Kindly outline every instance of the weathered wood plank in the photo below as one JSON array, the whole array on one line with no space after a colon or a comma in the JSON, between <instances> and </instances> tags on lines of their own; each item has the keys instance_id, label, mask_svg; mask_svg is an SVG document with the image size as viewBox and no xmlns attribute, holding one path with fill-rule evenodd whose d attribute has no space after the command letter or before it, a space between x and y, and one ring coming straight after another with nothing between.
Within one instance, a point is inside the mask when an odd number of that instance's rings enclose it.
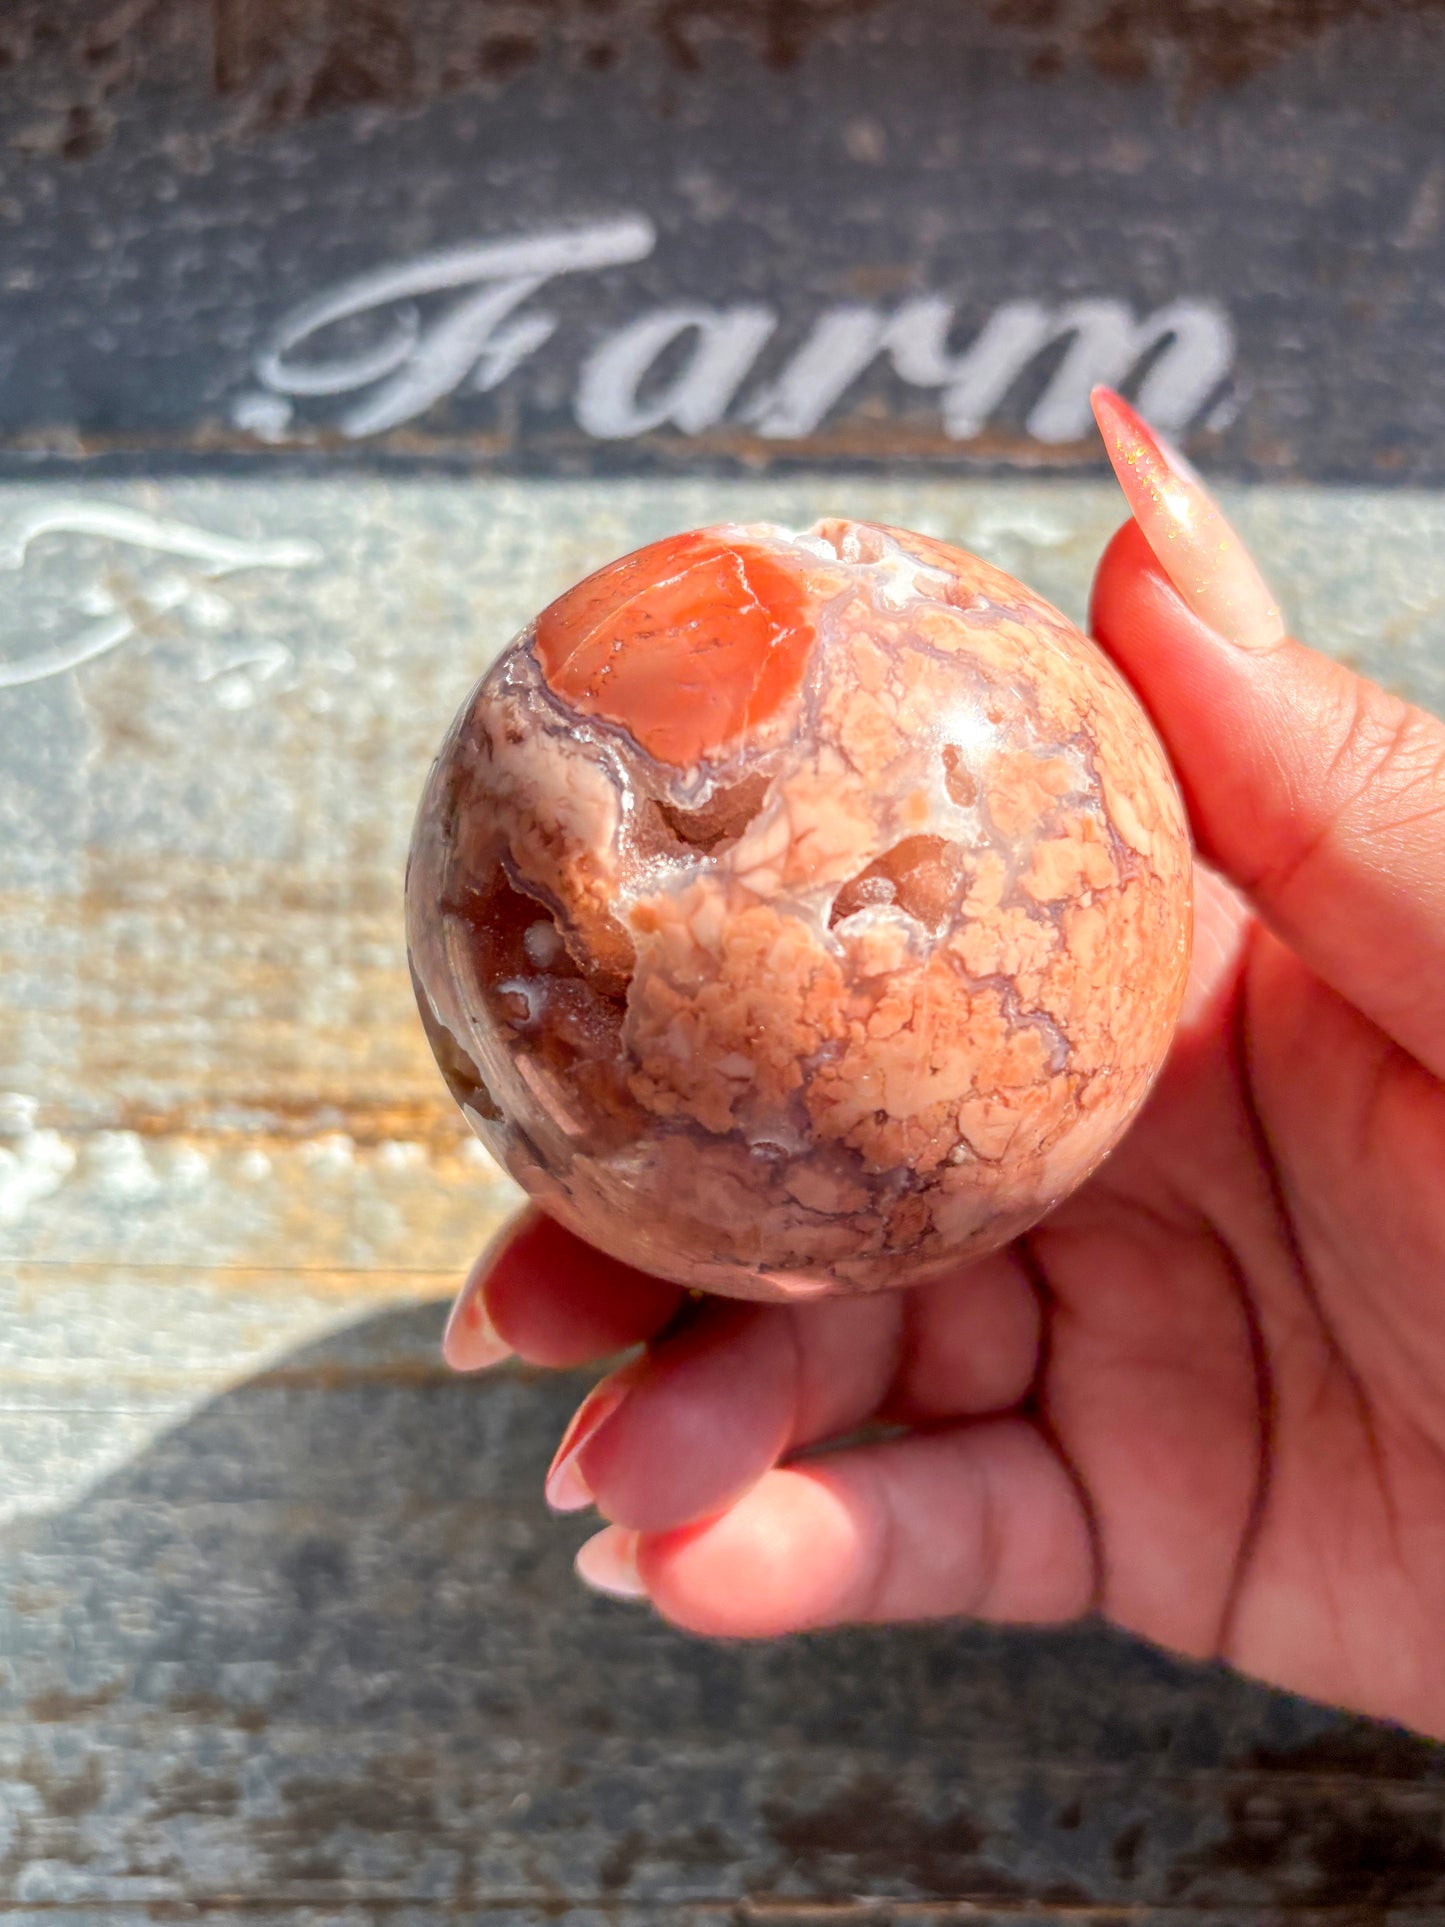
<instances>
[{"instance_id":1,"label":"weathered wood plank","mask_svg":"<svg viewBox=\"0 0 1445 1927\"><path fill-rule=\"evenodd\" d=\"M1408 1907L1363 1913L1357 1908L1160 1908L1113 1904L1059 1908L969 1900L894 1903L870 1898L829 1899L800 1903L764 1898L619 1903L605 1896L594 1904L500 1894L483 1900L328 1903L278 1896L259 1906L238 1906L229 1895L184 1902L122 1902L101 1911L64 1904L11 1908L0 1902L0 1919L65 1927L101 1927L102 1923L135 1920L199 1920L211 1927L261 1926L360 1927L360 1923L400 1922L409 1927L441 1921L483 1921L493 1927L659 1927L813 1927L1027 1927L1360 1927L1437 1927L1438 1911Z\"/></svg>"},{"instance_id":2,"label":"weathered wood plank","mask_svg":"<svg viewBox=\"0 0 1445 1927\"><path fill-rule=\"evenodd\" d=\"M1216 1674L1176 1667L1095 1631L1032 1639L958 1628L840 1634L759 1648L706 1646L670 1633L644 1613L577 1596L566 1573L579 1525L545 1520L536 1493L551 1442L577 1386L508 1371L481 1384L451 1380L435 1366L436 1309L383 1313L219 1394L51 1516L8 1528L0 1568L0 1890L22 1909L182 1906L292 1912L434 1906L440 1918L495 1906L585 1920L591 1907L663 1918L722 1913L746 1896L774 1896L784 1919L802 1904L905 1901L1018 1917L1248 1920L1272 1905L1326 1918L1385 1919L1384 1906L1445 1909L1445 1754L1403 1737L1379 1736Z\"/></svg>"},{"instance_id":3,"label":"weathered wood plank","mask_svg":"<svg viewBox=\"0 0 1445 1927\"><path fill-rule=\"evenodd\" d=\"M460 1131L413 1017L400 940L399 890L412 802L440 730L489 651L554 590L605 556L682 524L732 514L800 520L839 503L834 485L289 483L283 488L180 482L84 489L88 527L39 534L0 618L0 666L71 647L109 620L133 631L81 669L0 688L0 1285L0 1840L0 1918L81 1924L92 1920L642 1922L1152 1921L1188 1927L1445 1919L1445 1755L1084 1631L1038 1639L951 1628L842 1635L758 1649L704 1647L574 1588L568 1558L582 1527L543 1514L541 1473L579 1383L507 1371L480 1385L440 1371L436 1303L514 1195ZM1235 505L1308 634L1428 701L1445 700L1445 506L1423 495L1245 494ZM847 507L964 539L1080 612L1091 561L1120 511L1106 489L850 484ZM205 580L205 559L159 556L113 519L117 507L304 556ZM84 521L49 490L0 492L0 530L42 510Z\"/></svg>"}]
</instances>

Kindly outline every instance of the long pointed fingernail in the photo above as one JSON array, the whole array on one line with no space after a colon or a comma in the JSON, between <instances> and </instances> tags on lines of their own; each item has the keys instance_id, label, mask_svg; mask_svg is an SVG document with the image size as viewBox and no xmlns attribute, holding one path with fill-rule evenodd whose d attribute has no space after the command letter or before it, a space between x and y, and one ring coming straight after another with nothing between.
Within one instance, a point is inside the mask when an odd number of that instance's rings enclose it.
<instances>
[{"instance_id":1,"label":"long pointed fingernail","mask_svg":"<svg viewBox=\"0 0 1445 1927\"><path fill-rule=\"evenodd\" d=\"M547 1503L555 1512L570 1513L592 1505L594 1498L578 1463L581 1454L624 1404L638 1373L637 1361L605 1377L580 1405L564 1433L546 1477L544 1490Z\"/></svg>"},{"instance_id":2,"label":"long pointed fingernail","mask_svg":"<svg viewBox=\"0 0 1445 1927\"><path fill-rule=\"evenodd\" d=\"M579 1578L592 1590L620 1599L639 1599L647 1595L638 1571L637 1560L638 1534L615 1526L609 1526L584 1543L576 1555L574 1568Z\"/></svg>"},{"instance_id":3,"label":"long pointed fingernail","mask_svg":"<svg viewBox=\"0 0 1445 1927\"><path fill-rule=\"evenodd\" d=\"M513 1348L500 1336L487 1314L484 1296L486 1273L479 1265L465 1283L450 1313L442 1340L442 1354L447 1365L458 1372L474 1372L490 1367L513 1355Z\"/></svg>"},{"instance_id":4,"label":"long pointed fingernail","mask_svg":"<svg viewBox=\"0 0 1445 1927\"><path fill-rule=\"evenodd\" d=\"M1114 391L1098 386L1091 395L1094 413L1118 480L1146 540L1177 592L1194 614L1227 640L1246 649L1270 649L1286 634L1280 608L1241 539L1230 526L1188 463Z\"/></svg>"}]
</instances>

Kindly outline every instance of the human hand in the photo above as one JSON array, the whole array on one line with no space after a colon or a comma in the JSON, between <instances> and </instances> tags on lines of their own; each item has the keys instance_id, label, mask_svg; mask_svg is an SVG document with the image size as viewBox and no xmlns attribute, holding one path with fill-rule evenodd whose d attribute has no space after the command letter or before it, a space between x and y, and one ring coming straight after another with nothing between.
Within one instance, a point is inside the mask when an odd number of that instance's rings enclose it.
<instances>
[{"instance_id":1,"label":"human hand","mask_svg":"<svg viewBox=\"0 0 1445 1927\"><path fill-rule=\"evenodd\" d=\"M1275 1684L1445 1736L1445 951L1445 726L1287 638L1245 551L1186 471L1174 470L1128 409L1104 395L1099 418L1135 516L1110 543L1095 579L1092 628L1147 703L1175 761L1202 856L1191 989L1171 1058L1140 1120L1096 1177L1022 1240L951 1278L910 1292L782 1306L697 1300L594 1252L540 1216L525 1217L473 1272L448 1329L447 1357L464 1370L508 1354L563 1368L639 1343L647 1348L593 1391L568 1429L546 1487L557 1510L594 1505L610 1523L578 1556L583 1576L606 1591L647 1596L670 1621L705 1634L758 1637L827 1624L956 1615L1013 1623L1058 1623L1091 1611L1176 1653L1224 1660Z\"/></svg>"}]
</instances>

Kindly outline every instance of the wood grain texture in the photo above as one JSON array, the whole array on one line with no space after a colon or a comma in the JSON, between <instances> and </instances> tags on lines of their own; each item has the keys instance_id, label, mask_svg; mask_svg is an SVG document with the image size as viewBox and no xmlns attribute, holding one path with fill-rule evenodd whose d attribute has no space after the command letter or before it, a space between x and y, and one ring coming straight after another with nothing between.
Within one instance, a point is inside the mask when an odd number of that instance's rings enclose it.
<instances>
[{"instance_id":1,"label":"wood grain texture","mask_svg":"<svg viewBox=\"0 0 1445 1927\"><path fill-rule=\"evenodd\" d=\"M715 1918L749 1895L768 1916L865 1917L969 1916L1245 1921L1278 1906L1339 1923L1445 1906L1445 1770L1435 1749L1341 1724L1218 1675L1179 1669L1095 1631L1028 1640L959 1628L843 1634L758 1648L705 1646L666 1631L641 1612L576 1596L566 1566L581 1527L542 1517L537 1482L575 1386L511 1371L481 1383L449 1380L435 1367L436 1310L383 1313L219 1394L60 1512L11 1531L5 1551L2 1879L14 1906L52 1913L179 1906L342 1919L407 1908L437 1917Z\"/></svg>"},{"instance_id":2,"label":"wood grain texture","mask_svg":"<svg viewBox=\"0 0 1445 1927\"><path fill-rule=\"evenodd\" d=\"M1437 92L1445 19L1439 0L973 0L506 0L9 0L0 17L0 472L64 478L77 459L114 468L416 464L547 474L814 468L1104 472L1086 406L1088 380L1141 377L1174 320L1197 340L1152 397L1198 456L1254 479L1436 483L1445 478L1445 355L1436 302L1445 262L1445 158ZM651 240L607 269L554 274L515 310L526 334L463 319L456 286L403 299L393 278L443 252L618 220L643 223ZM747 309L728 370L667 400L686 346L652 369L644 406L627 380L584 390L583 370L629 329L699 307L714 317ZM884 327L919 295L943 302L951 324L896 358L881 350ZM362 277L380 302L351 327L296 339L304 315ZM941 388L988 328L989 351L970 365L1005 370L978 406L944 407ZM820 357L831 373L800 410L797 377ZM872 311L880 353L856 347ZM408 396L381 395L399 364Z\"/></svg>"},{"instance_id":3,"label":"wood grain texture","mask_svg":"<svg viewBox=\"0 0 1445 1927\"><path fill-rule=\"evenodd\" d=\"M89 1921L637 1923L1159 1922L1170 1927L1415 1923L1445 1919L1445 1754L1134 1648L1094 1630L1025 1638L954 1627L840 1635L754 1649L702 1646L574 1587L568 1561L583 1528L543 1514L540 1477L579 1385L506 1370L484 1383L448 1379L436 1356L442 1298L514 1196L460 1128L413 1016L398 899L412 806L441 729L492 651L553 592L608 556L681 526L743 514L798 521L840 506L834 485L408 483L187 483L0 492L0 538L38 508L120 507L250 543L309 543L307 563L206 576L207 564L72 526L35 538L0 607L0 672L125 613L132 633L79 669L0 689L0 1519L0 1920ZM1445 707L1445 507L1423 495L1278 493L1232 502L1306 635ZM988 554L1079 614L1091 561L1120 512L1109 489L852 484L848 512L920 527Z\"/></svg>"}]
</instances>

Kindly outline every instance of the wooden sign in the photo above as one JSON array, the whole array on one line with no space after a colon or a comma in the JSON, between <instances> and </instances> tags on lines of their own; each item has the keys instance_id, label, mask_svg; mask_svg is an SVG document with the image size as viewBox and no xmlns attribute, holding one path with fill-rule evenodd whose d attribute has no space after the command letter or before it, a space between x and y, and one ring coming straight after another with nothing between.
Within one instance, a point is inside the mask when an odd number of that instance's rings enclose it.
<instances>
[{"instance_id":1,"label":"wooden sign","mask_svg":"<svg viewBox=\"0 0 1445 1927\"><path fill-rule=\"evenodd\" d=\"M73 2L12 21L0 81L0 462L27 474L40 462L429 461L532 473L919 464L947 472L1099 468L1086 394L1096 379L1134 390L1158 424L1237 475L1422 482L1445 475L1445 364L1435 299L1445 270L1445 155L1438 96L1445 27L1430 5L1259 3L1211 10L1085 0L936 7L924 0L528 1L514 8L309 0L160 0L102 15Z\"/></svg>"}]
</instances>

